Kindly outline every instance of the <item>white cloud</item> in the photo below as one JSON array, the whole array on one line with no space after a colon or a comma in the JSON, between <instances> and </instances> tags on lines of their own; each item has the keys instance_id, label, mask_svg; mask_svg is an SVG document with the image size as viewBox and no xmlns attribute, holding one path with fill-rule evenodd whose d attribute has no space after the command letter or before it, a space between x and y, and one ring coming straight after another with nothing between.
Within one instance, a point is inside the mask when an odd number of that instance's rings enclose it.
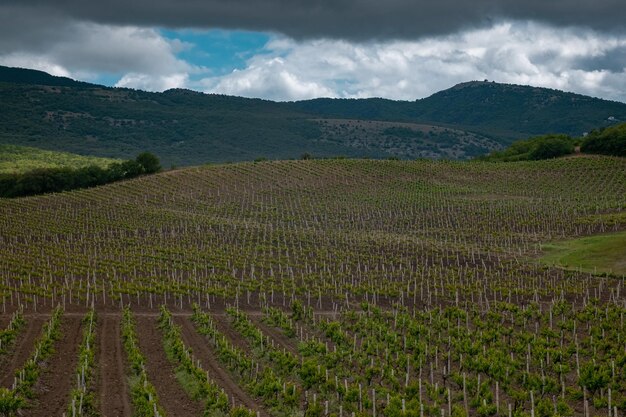
<instances>
[{"instance_id":1,"label":"white cloud","mask_svg":"<svg viewBox=\"0 0 626 417\"><path fill-rule=\"evenodd\" d=\"M201 70L179 58L175 54L190 47L180 40L168 40L161 36L157 30L126 26L113 26L80 22L71 22L68 27L63 28L64 34L44 48L34 48L17 51L7 50L0 50L0 64L11 66L39 69L55 75L67 76L88 81L94 80L103 75L120 76L119 86L161 91L168 88L186 86L188 74Z\"/></svg>"},{"instance_id":2,"label":"white cloud","mask_svg":"<svg viewBox=\"0 0 626 417\"><path fill-rule=\"evenodd\" d=\"M67 68L52 61L46 57L25 53L11 53L4 55L0 55L0 64L7 66L24 68L37 69L56 76L70 77L72 75Z\"/></svg>"},{"instance_id":3,"label":"white cloud","mask_svg":"<svg viewBox=\"0 0 626 417\"><path fill-rule=\"evenodd\" d=\"M223 94L240 95L278 100L299 100L313 97L334 96L334 92L329 88L310 80L302 79L297 73L290 71L299 69L286 66L282 58L274 57L268 60L261 60L258 65L251 61L246 69L242 71L235 70L230 74L220 78L206 79L202 81L206 88Z\"/></svg>"},{"instance_id":4,"label":"white cloud","mask_svg":"<svg viewBox=\"0 0 626 417\"><path fill-rule=\"evenodd\" d=\"M626 44L626 37L622 35L609 35L578 28L557 29L536 23L504 22L486 29L474 30L452 35L412 41L390 41L378 43L353 43L337 40L296 41L281 37L270 41L262 52L248 60L245 68L220 77L205 78L201 84L206 91L252 97L291 100L319 97L380 97L413 100L468 80L484 79L554 88L625 101L626 69L583 68L581 61L610 60L615 51L623 55Z\"/></svg>"},{"instance_id":5,"label":"white cloud","mask_svg":"<svg viewBox=\"0 0 626 417\"><path fill-rule=\"evenodd\" d=\"M152 91L162 91L174 88L185 88L188 82L188 76L186 73L182 73L166 75L151 75L135 73L128 73L121 78L115 85L117 87L124 87Z\"/></svg>"},{"instance_id":6,"label":"white cloud","mask_svg":"<svg viewBox=\"0 0 626 417\"><path fill-rule=\"evenodd\" d=\"M195 88L210 92L280 100L297 100L318 97L381 97L410 100L427 96L460 82L485 79L554 88L617 100L626 101L626 35L603 33L581 28L556 28L536 23L520 22L502 22L487 28L471 30L451 35L426 38L413 41L356 42L324 39L299 41L275 35L261 51L247 60L245 67L224 75L208 77L198 81L197 77L210 73L209 69L193 65L177 55L194 46L178 40L165 39L156 29L128 26L116 26L67 20L52 16L46 21L24 14L19 20L19 25L7 17L0 16L0 64L39 69L54 74L92 81L105 77L118 79L117 86L159 91L176 87ZM2 30L12 22L22 30Z\"/></svg>"}]
</instances>

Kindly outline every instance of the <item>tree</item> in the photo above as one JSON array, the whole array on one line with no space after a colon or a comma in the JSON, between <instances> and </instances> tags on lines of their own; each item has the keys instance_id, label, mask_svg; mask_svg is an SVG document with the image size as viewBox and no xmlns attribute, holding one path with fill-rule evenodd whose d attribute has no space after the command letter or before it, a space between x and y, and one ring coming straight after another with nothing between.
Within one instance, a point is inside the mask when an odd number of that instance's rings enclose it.
<instances>
[{"instance_id":1,"label":"tree","mask_svg":"<svg viewBox=\"0 0 626 417\"><path fill-rule=\"evenodd\" d=\"M588 153L592 153L619 156L626 156L626 123L614 126L598 131L592 131L584 140L581 146L581 151Z\"/></svg>"},{"instance_id":2,"label":"tree","mask_svg":"<svg viewBox=\"0 0 626 417\"><path fill-rule=\"evenodd\" d=\"M530 151L529 158L535 160L547 159L554 158L574 153L574 146L572 140L566 136L562 135L557 136L548 136L538 140L535 147Z\"/></svg>"},{"instance_id":3,"label":"tree","mask_svg":"<svg viewBox=\"0 0 626 417\"><path fill-rule=\"evenodd\" d=\"M158 172L162 170L160 163L159 158L155 155L149 152L143 152L137 156L135 161L141 165L143 169L146 174L150 174Z\"/></svg>"},{"instance_id":4,"label":"tree","mask_svg":"<svg viewBox=\"0 0 626 417\"><path fill-rule=\"evenodd\" d=\"M124 177L128 179L133 178L146 173L145 167L139 162L135 160L129 160L122 162L121 167Z\"/></svg>"}]
</instances>

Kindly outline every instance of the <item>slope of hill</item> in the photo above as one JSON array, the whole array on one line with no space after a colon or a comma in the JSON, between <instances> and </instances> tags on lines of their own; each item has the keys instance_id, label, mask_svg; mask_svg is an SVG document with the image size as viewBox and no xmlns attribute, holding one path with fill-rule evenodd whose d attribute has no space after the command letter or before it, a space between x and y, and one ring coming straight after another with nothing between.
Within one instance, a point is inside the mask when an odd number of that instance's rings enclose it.
<instances>
[{"instance_id":1,"label":"slope of hill","mask_svg":"<svg viewBox=\"0 0 626 417\"><path fill-rule=\"evenodd\" d=\"M2 337L0 381L20 381L15 389L2 388L5 414L50 416L51 397L57 410L88 410L81 414L120 415L119 410L147 410L146 415L197 416L419 416L498 416L515 407L515 416L584 416L603 416L611 400L616 405L611 415L623 417L626 294L624 287L624 235L606 235L626 228L626 158L587 156L514 164L448 161L332 160L273 161L205 166L171 171L85 190L0 201L0 330ZM541 264L542 244L563 239L561 246L584 248ZM601 246L576 238L603 233ZM603 251L588 261L589 248Z\"/></svg>"},{"instance_id":2,"label":"slope of hill","mask_svg":"<svg viewBox=\"0 0 626 417\"><path fill-rule=\"evenodd\" d=\"M95 85L89 83L77 81L70 78L64 77L54 76L43 71L10 67L0 66L0 81L19 84L32 84L54 86L77 87L92 87Z\"/></svg>"},{"instance_id":3,"label":"slope of hill","mask_svg":"<svg viewBox=\"0 0 626 417\"><path fill-rule=\"evenodd\" d=\"M509 136L524 136L554 133L561 133L577 137L596 128L609 126L619 121L626 121L626 104L550 89L490 82L465 82L417 102L417 119L445 123L454 123L486 133Z\"/></svg>"},{"instance_id":4,"label":"slope of hill","mask_svg":"<svg viewBox=\"0 0 626 417\"><path fill-rule=\"evenodd\" d=\"M95 165L103 168L116 161L115 159L92 157L83 156L69 153L44 150L35 148L15 145L0 144L0 174L9 173L21 173L39 168L59 168L63 167L72 168L79 168L91 165Z\"/></svg>"},{"instance_id":5,"label":"slope of hill","mask_svg":"<svg viewBox=\"0 0 626 417\"><path fill-rule=\"evenodd\" d=\"M626 120L626 105L552 90L478 82L463 84L422 100L407 102L380 99L348 100L321 99L288 103L199 93L180 89L157 93L107 87L77 82L36 71L0 67L0 142L104 157L129 158L144 150L153 152L160 156L165 166L246 160L264 157L273 159L296 158L306 152L318 157L342 155L354 157L398 158L437 157L467 158L496 150L520 137L555 132L573 135L612 123L609 119ZM327 129L338 124L332 119L349 119L352 126L359 126L348 133ZM419 133L434 132L430 137L421 137ZM383 129L380 124L368 121L388 122Z\"/></svg>"},{"instance_id":6,"label":"slope of hill","mask_svg":"<svg viewBox=\"0 0 626 417\"><path fill-rule=\"evenodd\" d=\"M406 102L381 99L317 99L294 103L297 109L327 117L359 119L398 120L458 127L493 137L503 143L507 143L512 139L542 134L557 133L579 136L594 129L609 126L620 121L626 121L626 104L545 88L480 81L473 81L460 84L414 102Z\"/></svg>"}]
</instances>

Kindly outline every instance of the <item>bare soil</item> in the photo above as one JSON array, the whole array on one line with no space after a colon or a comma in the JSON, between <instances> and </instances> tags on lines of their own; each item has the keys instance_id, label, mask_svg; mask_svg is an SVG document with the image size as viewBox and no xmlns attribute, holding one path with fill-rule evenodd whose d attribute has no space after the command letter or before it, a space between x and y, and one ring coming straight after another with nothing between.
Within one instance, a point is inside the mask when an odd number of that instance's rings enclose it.
<instances>
[{"instance_id":1,"label":"bare soil","mask_svg":"<svg viewBox=\"0 0 626 417\"><path fill-rule=\"evenodd\" d=\"M157 327L156 317L136 316L139 346L146 359L146 368L150 382L155 386L160 403L168 417L178 417L199 416L203 415L203 408L201 404L191 399L177 380L175 367L168 359L164 350L162 334Z\"/></svg>"},{"instance_id":2,"label":"bare soil","mask_svg":"<svg viewBox=\"0 0 626 417\"><path fill-rule=\"evenodd\" d=\"M179 316L174 319L175 323L181 327L182 331L182 336L184 343L192 349L194 357L200 360L200 363L204 370L208 371L209 376L216 384L222 388L232 402L234 400L237 405L243 405L248 408L255 411L259 411L261 416L269 416L269 414L263 409L258 401L256 401L243 390L232 377L229 372L221 367L215 354L209 346L206 339L197 332L189 319Z\"/></svg>"},{"instance_id":3,"label":"bare soil","mask_svg":"<svg viewBox=\"0 0 626 417\"><path fill-rule=\"evenodd\" d=\"M98 377L96 381L96 393L98 393L100 413L102 417L128 417L132 415L127 378L125 371L127 369L124 357L121 339L121 318L117 315L107 315L100 318L101 325L97 334L98 352Z\"/></svg>"},{"instance_id":4,"label":"bare soil","mask_svg":"<svg viewBox=\"0 0 626 417\"><path fill-rule=\"evenodd\" d=\"M300 356L297 346L297 339L287 337L281 330L271 326L263 322L259 316L255 316L249 315L250 320L267 336L274 340L279 346L298 357Z\"/></svg>"},{"instance_id":5,"label":"bare soil","mask_svg":"<svg viewBox=\"0 0 626 417\"><path fill-rule=\"evenodd\" d=\"M233 326L231 320L230 316L227 314L212 314L212 317L218 331L225 335L228 340L236 347L244 351L244 352L248 352L252 350L250 345Z\"/></svg>"},{"instance_id":6,"label":"bare soil","mask_svg":"<svg viewBox=\"0 0 626 417\"><path fill-rule=\"evenodd\" d=\"M22 415L28 417L61 417L66 413L70 398L70 392L76 383L76 369L78 361L78 354L82 336L81 328L81 319L77 317L63 317L61 326L62 338L56 342L54 347L55 351L48 359L44 366L44 371L35 386L35 400L31 407L24 410Z\"/></svg>"},{"instance_id":7,"label":"bare soil","mask_svg":"<svg viewBox=\"0 0 626 417\"><path fill-rule=\"evenodd\" d=\"M43 326L48 317L28 317L25 327L19 334L14 342L13 347L4 357L0 357L0 387L10 388L14 381L15 371L21 368L33 351L35 343L41 332Z\"/></svg>"}]
</instances>

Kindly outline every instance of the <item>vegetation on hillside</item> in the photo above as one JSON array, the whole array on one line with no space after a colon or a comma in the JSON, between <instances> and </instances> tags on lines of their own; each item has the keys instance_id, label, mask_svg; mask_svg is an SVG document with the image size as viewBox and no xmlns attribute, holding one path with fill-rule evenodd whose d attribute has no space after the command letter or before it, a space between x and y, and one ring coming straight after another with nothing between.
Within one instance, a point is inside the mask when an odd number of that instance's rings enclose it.
<instances>
[{"instance_id":1,"label":"vegetation on hillside","mask_svg":"<svg viewBox=\"0 0 626 417\"><path fill-rule=\"evenodd\" d=\"M91 165L78 168L65 167L57 168L37 168L26 172L5 174L0 174L0 197L10 198L92 187L126 179L134 178L141 175L155 173L161 170L161 166L157 157L151 153L145 152L137 156L136 160L129 160L122 162L114 162L103 168L97 165Z\"/></svg>"},{"instance_id":2,"label":"vegetation on hillside","mask_svg":"<svg viewBox=\"0 0 626 417\"><path fill-rule=\"evenodd\" d=\"M475 132L498 139L505 145L517 139L557 132L573 136L579 136L599 126L605 127L613 125L616 120L626 120L626 104L546 88L479 81L474 81L460 84L434 94L429 97L412 102L400 102L375 98L362 100L350 99L318 99L293 103L296 108L322 116L331 118L389 120L449 126L462 126L464 130Z\"/></svg>"},{"instance_id":3,"label":"vegetation on hillside","mask_svg":"<svg viewBox=\"0 0 626 417\"><path fill-rule=\"evenodd\" d=\"M466 159L492 151L501 149L502 145L495 139L479 134L457 129L425 124L405 123L364 120L336 119L318 119L317 122L322 132L319 141L324 141L344 144L351 147L364 150L379 149L383 150L393 157L401 159L411 157L411 159L424 158Z\"/></svg>"},{"instance_id":4,"label":"vegetation on hillside","mask_svg":"<svg viewBox=\"0 0 626 417\"><path fill-rule=\"evenodd\" d=\"M482 157L476 158L485 161L502 162L523 161L549 159L567 155L574 153L577 140L565 135L545 135L543 136L535 137L528 139L516 141L507 148L501 151L496 151Z\"/></svg>"},{"instance_id":5,"label":"vegetation on hillside","mask_svg":"<svg viewBox=\"0 0 626 417\"><path fill-rule=\"evenodd\" d=\"M296 158L306 152L322 157L335 156L386 158L391 156L408 159L421 157L440 158L464 158L478 155L521 138L555 131L577 136L596 127L610 126L615 120L626 120L626 104L608 101L546 89L490 83L466 83L418 101L396 101L380 99L350 100L322 99L290 103L207 94L177 89L159 93L99 86L52 77L42 73L0 67L0 136L3 142L77 153L126 159L144 150L159 154L165 166L199 165L203 163L249 160L262 156L272 159ZM336 127L335 119L358 120L358 128L345 137L319 125L322 119L330 120L327 127ZM432 134L423 136L402 129L402 123L432 126ZM368 121L394 123L382 128Z\"/></svg>"},{"instance_id":6,"label":"vegetation on hillside","mask_svg":"<svg viewBox=\"0 0 626 417\"><path fill-rule=\"evenodd\" d=\"M584 139L581 146L581 151L588 153L600 154L626 157L626 123L593 131L592 131Z\"/></svg>"},{"instance_id":7,"label":"vegetation on hillside","mask_svg":"<svg viewBox=\"0 0 626 417\"><path fill-rule=\"evenodd\" d=\"M112 163L121 161L114 159L86 156L62 152L51 151L30 147L5 144L0 144L0 174L13 173L22 173L36 169L45 168L81 168L94 165L102 168L106 168Z\"/></svg>"}]
</instances>

